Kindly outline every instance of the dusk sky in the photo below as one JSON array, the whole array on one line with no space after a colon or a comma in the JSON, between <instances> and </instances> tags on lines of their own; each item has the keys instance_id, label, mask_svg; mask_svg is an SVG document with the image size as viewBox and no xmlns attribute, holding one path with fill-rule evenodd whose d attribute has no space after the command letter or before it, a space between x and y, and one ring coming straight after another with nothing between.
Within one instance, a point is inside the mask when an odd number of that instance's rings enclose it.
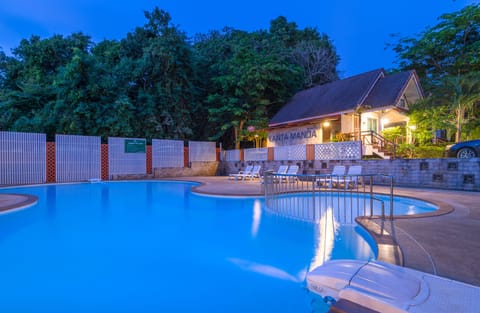
<instances>
[{"instance_id":1,"label":"dusk sky","mask_svg":"<svg viewBox=\"0 0 480 313\"><path fill-rule=\"evenodd\" d=\"M344 0L340 1L308 0L269 0L265 1L257 0L228 1L210 0L166 0L162 1L144 0L126 1L116 0L1 0L0 9L0 46L6 54L11 54L11 49L17 46L21 39L36 35L46 38L54 34L67 35L79 31L91 36L95 43L103 39L120 39L137 26L142 26L145 22L143 11L150 11L156 6L171 13L173 23L177 25L191 37L196 33L204 33L214 29L219 30L226 26L248 31L267 29L271 20L281 15L298 24L299 28L314 27L331 37L341 59L339 69L341 78L382 67L386 69L395 67L395 54L385 48L387 42L396 42L389 36L394 33L398 33L402 36L413 36L426 28L437 24L437 18L442 14L456 11L471 3L478 3L478 0L406 0L402 1L380 0Z\"/></svg>"}]
</instances>

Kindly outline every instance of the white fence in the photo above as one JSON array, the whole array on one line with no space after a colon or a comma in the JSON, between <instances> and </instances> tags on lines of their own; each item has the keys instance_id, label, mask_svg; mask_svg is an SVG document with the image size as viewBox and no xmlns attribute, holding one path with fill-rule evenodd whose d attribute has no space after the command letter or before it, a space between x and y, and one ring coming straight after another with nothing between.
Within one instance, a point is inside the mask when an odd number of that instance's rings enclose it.
<instances>
[{"instance_id":1,"label":"white fence","mask_svg":"<svg viewBox=\"0 0 480 313\"><path fill-rule=\"evenodd\" d=\"M176 168L184 166L184 145L183 141L175 140L164 140L152 139L152 168L169 168L176 167Z\"/></svg>"},{"instance_id":2,"label":"white fence","mask_svg":"<svg viewBox=\"0 0 480 313\"><path fill-rule=\"evenodd\" d=\"M0 132L0 184L21 184L44 183L46 180L46 134L30 133L6 132Z\"/></svg>"},{"instance_id":3,"label":"white fence","mask_svg":"<svg viewBox=\"0 0 480 313\"><path fill-rule=\"evenodd\" d=\"M362 145L361 141L348 141L344 142L335 142L315 145L315 160L360 160L362 156Z\"/></svg>"},{"instance_id":4,"label":"white fence","mask_svg":"<svg viewBox=\"0 0 480 313\"><path fill-rule=\"evenodd\" d=\"M141 146L146 147L146 140L137 138L127 138L109 137L108 140L109 164L109 176L115 175L132 174L146 174L146 150L142 151ZM134 148L138 146L138 149Z\"/></svg>"},{"instance_id":5,"label":"white fence","mask_svg":"<svg viewBox=\"0 0 480 313\"><path fill-rule=\"evenodd\" d=\"M227 161L240 161L240 150L226 150L222 152L224 152L224 156L222 160Z\"/></svg>"},{"instance_id":6,"label":"white fence","mask_svg":"<svg viewBox=\"0 0 480 313\"><path fill-rule=\"evenodd\" d=\"M214 142L193 141L189 141L189 162L196 161L216 161L216 143Z\"/></svg>"},{"instance_id":7,"label":"white fence","mask_svg":"<svg viewBox=\"0 0 480 313\"><path fill-rule=\"evenodd\" d=\"M249 149L245 149L244 152L244 160L247 161L264 161L268 160L268 148L253 148Z\"/></svg>"},{"instance_id":8,"label":"white fence","mask_svg":"<svg viewBox=\"0 0 480 313\"><path fill-rule=\"evenodd\" d=\"M294 145L290 146L279 146L274 148L274 160L306 160L306 145Z\"/></svg>"},{"instance_id":9,"label":"white fence","mask_svg":"<svg viewBox=\"0 0 480 313\"><path fill-rule=\"evenodd\" d=\"M349 141L347 142L334 142L314 145L314 160L360 160L362 157L362 148L361 141ZM278 146L273 148L274 161L288 160L294 160L294 161L307 159L307 145L292 145L290 146ZM268 148L253 148L249 149L244 149L244 161L264 161L268 160ZM240 161L240 150L226 150L224 161Z\"/></svg>"},{"instance_id":10,"label":"white fence","mask_svg":"<svg viewBox=\"0 0 480 313\"><path fill-rule=\"evenodd\" d=\"M99 179L101 176L101 138L92 136L58 135L55 136L56 171L56 182L65 182L82 181L90 179Z\"/></svg>"}]
</instances>

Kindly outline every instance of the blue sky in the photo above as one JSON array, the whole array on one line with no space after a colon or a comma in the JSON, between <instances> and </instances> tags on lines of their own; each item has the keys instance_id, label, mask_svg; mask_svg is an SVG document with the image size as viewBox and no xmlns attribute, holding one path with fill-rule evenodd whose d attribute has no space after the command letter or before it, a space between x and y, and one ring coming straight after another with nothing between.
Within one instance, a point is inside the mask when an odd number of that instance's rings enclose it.
<instances>
[{"instance_id":1,"label":"blue sky","mask_svg":"<svg viewBox=\"0 0 480 313\"><path fill-rule=\"evenodd\" d=\"M56 34L66 35L79 31L91 36L95 42L105 39L120 39L137 26L142 26L145 22L143 11L150 11L156 6L169 12L174 23L191 36L214 29L221 29L226 26L249 31L269 28L269 21L283 14L290 21L296 22L300 28L311 26L328 35L333 41L342 60L339 66L340 74L344 77L382 67L387 69L394 67L395 55L391 50L385 50L385 44L392 41L390 34L399 33L403 36L412 36L437 23L437 17L444 13L456 11L471 3L478 3L478 0L405 0L401 1L383 0L344 0L340 1L310 0L244 0L240 1L216 0L165 0L161 1L145 0L1 0L0 11L0 45L7 54L24 38L29 38L33 33L44 38Z\"/></svg>"}]
</instances>

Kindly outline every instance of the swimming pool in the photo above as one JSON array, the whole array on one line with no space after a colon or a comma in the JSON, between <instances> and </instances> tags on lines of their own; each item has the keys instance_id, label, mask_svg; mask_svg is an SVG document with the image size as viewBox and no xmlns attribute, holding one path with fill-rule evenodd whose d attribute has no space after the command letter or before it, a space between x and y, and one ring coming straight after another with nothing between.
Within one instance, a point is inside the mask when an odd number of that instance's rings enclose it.
<instances>
[{"instance_id":1,"label":"swimming pool","mask_svg":"<svg viewBox=\"0 0 480 313\"><path fill-rule=\"evenodd\" d=\"M355 218L361 216L369 216L371 215L382 216L382 209L387 218L390 213L390 205L391 201L389 195L381 194L353 193L341 190L333 191L310 193L301 192L281 194L269 198L266 208L270 211L285 216L302 220L314 222L320 222L326 213L332 214L337 222L344 224L356 224ZM437 206L431 203L421 200L407 197L395 196L393 200L392 212L394 216L398 216L430 213L439 209Z\"/></svg>"},{"instance_id":2,"label":"swimming pool","mask_svg":"<svg viewBox=\"0 0 480 313\"><path fill-rule=\"evenodd\" d=\"M323 222L315 224L290 219L266 212L261 198L234 198L201 196L190 192L195 183L143 181L52 185L2 189L1 193L20 193L33 194L39 197L38 204L29 208L0 216L0 288L1 294L0 311L7 312L282 312L324 312L328 309L317 297L306 290L304 280L307 271L329 259L349 258L366 260L375 257L374 244L360 227L352 225L345 225L337 221L332 210L325 210Z\"/></svg>"}]
</instances>

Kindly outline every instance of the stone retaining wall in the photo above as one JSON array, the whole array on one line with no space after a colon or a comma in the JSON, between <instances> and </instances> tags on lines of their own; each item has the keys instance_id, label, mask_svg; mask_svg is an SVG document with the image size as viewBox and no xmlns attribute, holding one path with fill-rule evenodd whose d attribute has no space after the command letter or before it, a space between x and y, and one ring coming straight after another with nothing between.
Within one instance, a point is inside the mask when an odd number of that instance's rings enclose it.
<instances>
[{"instance_id":1,"label":"stone retaining wall","mask_svg":"<svg viewBox=\"0 0 480 313\"><path fill-rule=\"evenodd\" d=\"M310 174L329 174L335 165L362 165L364 174L375 174L379 173L394 176L395 185L399 186L410 187L434 188L471 191L480 191L480 158L465 159L445 158L440 158L436 159L407 159L385 160L364 160L342 161L261 161L253 162L239 161L221 162L218 173L220 175L227 175L230 173L236 173L248 164L262 164L262 172L266 170L276 170L282 164L295 164L300 166L299 173ZM374 182L377 184L382 184L386 182L379 178Z\"/></svg>"},{"instance_id":2,"label":"stone retaining wall","mask_svg":"<svg viewBox=\"0 0 480 313\"><path fill-rule=\"evenodd\" d=\"M219 162L213 161L198 161L194 162L190 162L190 167L176 168L154 168L154 178L180 177L201 176L214 176L217 174L219 166Z\"/></svg>"}]
</instances>

